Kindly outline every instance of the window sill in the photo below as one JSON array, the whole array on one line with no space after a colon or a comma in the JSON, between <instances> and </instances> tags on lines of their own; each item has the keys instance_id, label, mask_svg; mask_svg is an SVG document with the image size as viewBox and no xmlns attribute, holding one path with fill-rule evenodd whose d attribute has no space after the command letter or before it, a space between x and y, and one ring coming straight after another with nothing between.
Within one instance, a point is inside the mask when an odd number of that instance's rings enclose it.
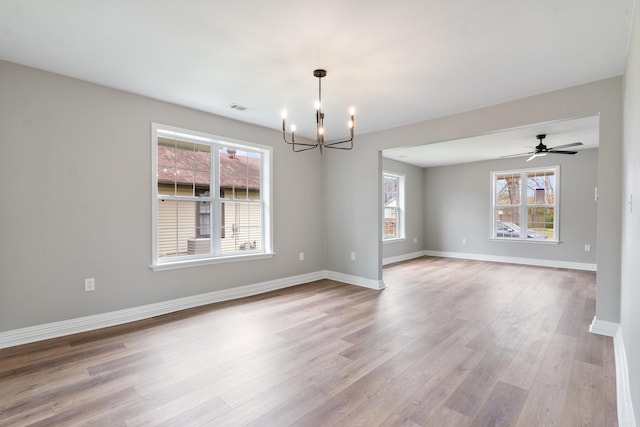
<instances>
[{"instance_id":1,"label":"window sill","mask_svg":"<svg viewBox=\"0 0 640 427\"><path fill-rule=\"evenodd\" d=\"M561 242L558 240L544 240L530 239L508 238L500 238L490 237L489 240L499 242L514 242L519 243L551 245L557 245Z\"/></svg>"},{"instance_id":2,"label":"window sill","mask_svg":"<svg viewBox=\"0 0 640 427\"><path fill-rule=\"evenodd\" d=\"M272 252L268 253L259 253L227 256L223 257L182 260L149 265L153 271L162 271L182 268L195 267L205 265L218 264L232 262L247 261L274 258L275 253Z\"/></svg>"},{"instance_id":3,"label":"window sill","mask_svg":"<svg viewBox=\"0 0 640 427\"><path fill-rule=\"evenodd\" d=\"M400 238L395 238L383 239L383 244L390 243L401 242L406 241L406 237L398 237Z\"/></svg>"}]
</instances>

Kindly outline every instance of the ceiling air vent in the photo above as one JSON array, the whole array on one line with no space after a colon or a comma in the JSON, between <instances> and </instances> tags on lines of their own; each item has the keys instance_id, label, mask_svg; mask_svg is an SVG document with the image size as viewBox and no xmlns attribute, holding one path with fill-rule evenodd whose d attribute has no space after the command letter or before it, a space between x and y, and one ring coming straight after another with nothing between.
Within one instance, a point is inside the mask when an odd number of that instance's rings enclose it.
<instances>
[{"instance_id":1,"label":"ceiling air vent","mask_svg":"<svg viewBox=\"0 0 640 427\"><path fill-rule=\"evenodd\" d=\"M228 108L243 112L249 109L249 108L240 104L234 103L233 103L228 106Z\"/></svg>"}]
</instances>

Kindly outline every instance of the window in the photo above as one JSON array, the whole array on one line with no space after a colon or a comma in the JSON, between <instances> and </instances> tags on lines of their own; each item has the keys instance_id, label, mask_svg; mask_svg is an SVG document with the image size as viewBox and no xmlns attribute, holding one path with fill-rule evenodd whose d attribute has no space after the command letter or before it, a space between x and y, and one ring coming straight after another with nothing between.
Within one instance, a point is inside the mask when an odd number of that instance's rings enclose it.
<instances>
[{"instance_id":1,"label":"window","mask_svg":"<svg viewBox=\"0 0 640 427\"><path fill-rule=\"evenodd\" d=\"M209 262L234 258L244 259L271 253L270 214L270 190L271 150L264 147L154 123L152 127L153 175L152 181L153 193L153 267Z\"/></svg>"},{"instance_id":2,"label":"window","mask_svg":"<svg viewBox=\"0 0 640 427\"><path fill-rule=\"evenodd\" d=\"M208 201L201 201L197 203L196 226L196 237L201 238L210 238L211 229L210 231L211 223L210 216L211 212L210 209L211 203ZM199 196L209 197L209 191L205 191L204 193L200 193Z\"/></svg>"},{"instance_id":3,"label":"window","mask_svg":"<svg viewBox=\"0 0 640 427\"><path fill-rule=\"evenodd\" d=\"M404 183L405 179L403 175L387 172L383 172L383 240L401 239L405 237L404 230Z\"/></svg>"},{"instance_id":4,"label":"window","mask_svg":"<svg viewBox=\"0 0 640 427\"><path fill-rule=\"evenodd\" d=\"M492 238L510 240L558 242L559 167L542 169L531 169L518 171L492 172L493 196L492 221Z\"/></svg>"}]
</instances>

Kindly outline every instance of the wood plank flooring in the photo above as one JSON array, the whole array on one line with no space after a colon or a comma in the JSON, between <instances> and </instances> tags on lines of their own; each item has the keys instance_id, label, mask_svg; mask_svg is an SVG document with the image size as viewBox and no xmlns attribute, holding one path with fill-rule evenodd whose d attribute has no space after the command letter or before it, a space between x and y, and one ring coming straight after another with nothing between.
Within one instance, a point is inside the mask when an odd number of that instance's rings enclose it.
<instances>
[{"instance_id":1,"label":"wood plank flooring","mask_svg":"<svg viewBox=\"0 0 640 427\"><path fill-rule=\"evenodd\" d=\"M106 329L0 350L0 426L90 425L95 426L592 426L617 426L613 340L587 332L595 309L595 272L426 257L385 267L384 278L387 288L381 292L325 280L231 302L216 304Z\"/></svg>"}]
</instances>

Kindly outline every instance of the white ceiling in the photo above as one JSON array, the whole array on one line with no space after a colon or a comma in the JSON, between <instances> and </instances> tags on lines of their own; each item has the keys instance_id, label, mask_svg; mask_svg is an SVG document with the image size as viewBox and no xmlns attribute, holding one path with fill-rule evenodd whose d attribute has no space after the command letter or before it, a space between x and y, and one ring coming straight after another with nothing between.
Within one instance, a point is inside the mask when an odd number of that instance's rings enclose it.
<instances>
[{"instance_id":1,"label":"white ceiling","mask_svg":"<svg viewBox=\"0 0 640 427\"><path fill-rule=\"evenodd\" d=\"M323 98L328 140L345 137L348 107L356 106L356 135L367 133L623 74L634 0L404 0L396 1L370 0L296 0L223 0L0 0L0 59L11 61L276 129L280 128L280 112L284 107L302 135L311 136L315 130L313 103L317 95L317 80L311 73L316 68L326 68L329 74L323 81ZM235 103L248 107L244 113L228 108Z\"/></svg>"},{"instance_id":2,"label":"white ceiling","mask_svg":"<svg viewBox=\"0 0 640 427\"><path fill-rule=\"evenodd\" d=\"M412 147L387 149L383 153L384 157L422 167L431 167L474 162L500 158L504 156L532 152L538 143L535 135L546 134L543 143L549 148L582 141L582 146L568 148L572 151L580 151L586 149L597 148L599 144L599 117L594 115L589 117L537 124L529 126L502 130L494 133L456 140ZM531 156L522 156L523 164ZM529 166L535 166L534 160Z\"/></svg>"}]
</instances>

